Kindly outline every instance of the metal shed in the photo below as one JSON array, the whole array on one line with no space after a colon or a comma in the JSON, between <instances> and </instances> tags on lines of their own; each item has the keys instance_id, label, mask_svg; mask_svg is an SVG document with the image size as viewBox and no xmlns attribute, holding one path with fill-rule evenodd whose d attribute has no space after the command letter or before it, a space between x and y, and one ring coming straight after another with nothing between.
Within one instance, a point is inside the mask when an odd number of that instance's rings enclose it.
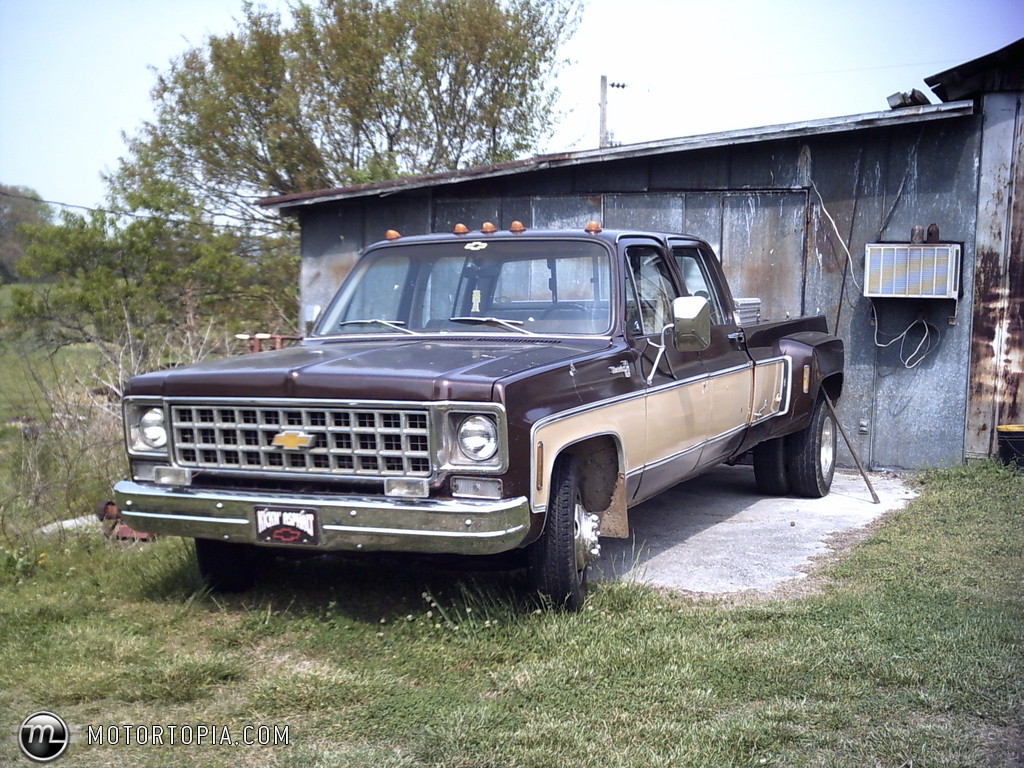
<instances>
[{"instance_id":1,"label":"metal shed","mask_svg":"<svg viewBox=\"0 0 1024 768\"><path fill-rule=\"evenodd\" d=\"M737 296L761 296L766 318L822 312L847 343L847 372L839 414L862 459L872 468L917 468L948 465L995 453L997 425L1023 422L1021 383L1024 364L1024 126L1024 38L1006 48L936 75L926 81L943 103L900 106L889 111L537 157L497 165L266 199L260 203L299 218L302 236L301 298L305 304L326 304L362 249L392 228L408 234L450 230L459 221L477 229L486 220L506 229L515 219L531 227L581 227L592 218L611 228L649 228L699 235L716 247ZM940 291L922 287L921 274L934 278L938 269L946 281ZM917 281L911 286L893 274L909 268Z\"/></svg>"}]
</instances>

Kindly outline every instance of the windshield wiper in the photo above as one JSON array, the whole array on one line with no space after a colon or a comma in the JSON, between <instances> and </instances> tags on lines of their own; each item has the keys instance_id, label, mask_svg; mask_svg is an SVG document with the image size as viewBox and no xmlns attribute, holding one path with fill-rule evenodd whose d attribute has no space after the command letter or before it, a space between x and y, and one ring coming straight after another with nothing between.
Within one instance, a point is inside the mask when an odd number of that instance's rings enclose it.
<instances>
[{"instance_id":1,"label":"windshield wiper","mask_svg":"<svg viewBox=\"0 0 1024 768\"><path fill-rule=\"evenodd\" d=\"M348 325L361 324L378 324L411 335L421 335L416 332L403 327L405 321L393 321L376 318L370 318L368 319L359 319L342 321L337 324L338 328Z\"/></svg>"},{"instance_id":2,"label":"windshield wiper","mask_svg":"<svg viewBox=\"0 0 1024 768\"><path fill-rule=\"evenodd\" d=\"M527 335L536 335L535 333L524 328L522 328L523 322L518 320L512 320L488 316L462 316L449 318L450 322L477 324L492 324Z\"/></svg>"}]
</instances>

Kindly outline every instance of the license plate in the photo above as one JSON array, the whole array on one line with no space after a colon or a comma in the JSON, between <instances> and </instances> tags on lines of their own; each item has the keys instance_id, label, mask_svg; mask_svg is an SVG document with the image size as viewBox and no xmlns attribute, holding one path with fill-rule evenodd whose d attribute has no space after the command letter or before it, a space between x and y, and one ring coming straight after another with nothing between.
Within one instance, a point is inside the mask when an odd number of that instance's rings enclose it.
<instances>
[{"instance_id":1,"label":"license plate","mask_svg":"<svg viewBox=\"0 0 1024 768\"><path fill-rule=\"evenodd\" d=\"M257 541L278 544L313 545L319 544L320 538L318 510L310 508L284 507L257 505L255 511Z\"/></svg>"}]
</instances>

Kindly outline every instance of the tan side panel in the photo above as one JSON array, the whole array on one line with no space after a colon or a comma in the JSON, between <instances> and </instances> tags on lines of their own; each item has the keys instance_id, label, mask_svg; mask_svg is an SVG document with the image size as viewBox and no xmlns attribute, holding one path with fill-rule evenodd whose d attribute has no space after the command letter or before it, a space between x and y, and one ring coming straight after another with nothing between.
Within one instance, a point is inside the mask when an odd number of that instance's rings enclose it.
<instances>
[{"instance_id":1,"label":"tan side panel","mask_svg":"<svg viewBox=\"0 0 1024 768\"><path fill-rule=\"evenodd\" d=\"M648 397L648 436L646 454L641 465L650 464L698 446L708 438L709 413L708 400L709 385L707 379L652 392Z\"/></svg>"},{"instance_id":2,"label":"tan side panel","mask_svg":"<svg viewBox=\"0 0 1024 768\"><path fill-rule=\"evenodd\" d=\"M749 423L753 380L751 368L746 367L729 373L712 377L709 381L708 401L709 419L708 436L723 435Z\"/></svg>"},{"instance_id":3,"label":"tan side panel","mask_svg":"<svg viewBox=\"0 0 1024 768\"><path fill-rule=\"evenodd\" d=\"M755 366L751 412L751 423L756 422L774 415L783 410L788 404L784 403L784 393L786 385L787 369L786 362L782 359Z\"/></svg>"},{"instance_id":4,"label":"tan side panel","mask_svg":"<svg viewBox=\"0 0 1024 768\"><path fill-rule=\"evenodd\" d=\"M588 437L603 434L619 435L625 457L627 474L643 465L646 438L645 431L646 423L645 400L641 395L632 398L561 417L536 429L533 438L534 451L531 461L533 489L532 504L534 511L546 507L548 501L549 483L554 462L559 452L563 447ZM541 454L541 466L538 467L538 454ZM539 452L537 446L543 444L543 449Z\"/></svg>"},{"instance_id":5,"label":"tan side panel","mask_svg":"<svg viewBox=\"0 0 1024 768\"><path fill-rule=\"evenodd\" d=\"M534 454L532 458L533 506L535 510L546 507L549 490L548 486L554 462L562 448L592 436L603 434L619 435L624 453L626 476L642 469L647 465L696 447L706 441L708 433L708 383L706 378L684 384L655 390L647 396L638 396L558 418L538 428L534 434ZM537 451L538 444L543 444L543 450ZM538 468L538 453L542 465Z\"/></svg>"}]
</instances>

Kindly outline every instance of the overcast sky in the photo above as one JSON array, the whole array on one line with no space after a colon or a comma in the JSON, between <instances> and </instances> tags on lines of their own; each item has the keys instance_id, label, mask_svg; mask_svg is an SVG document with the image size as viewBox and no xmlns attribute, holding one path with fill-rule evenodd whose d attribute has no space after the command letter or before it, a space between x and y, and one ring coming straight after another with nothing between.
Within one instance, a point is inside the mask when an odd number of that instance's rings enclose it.
<instances>
[{"instance_id":1,"label":"overcast sky","mask_svg":"<svg viewBox=\"0 0 1024 768\"><path fill-rule=\"evenodd\" d=\"M1024 0L634 0L589 0L580 26L565 53L570 62L559 78L563 116L544 152L597 147L600 75L628 86L608 92L608 125L616 142L627 143L886 110L886 96L917 87L936 101L922 79L1000 48L1024 36ZM169 60L211 35L231 31L243 0L0 0L0 183L32 187L47 200L86 206L100 204L105 194L100 174L113 168L125 149L121 133L132 135L151 114L149 92L155 80L151 67L164 71ZM285 0L263 0L271 8L285 7Z\"/></svg>"}]
</instances>

